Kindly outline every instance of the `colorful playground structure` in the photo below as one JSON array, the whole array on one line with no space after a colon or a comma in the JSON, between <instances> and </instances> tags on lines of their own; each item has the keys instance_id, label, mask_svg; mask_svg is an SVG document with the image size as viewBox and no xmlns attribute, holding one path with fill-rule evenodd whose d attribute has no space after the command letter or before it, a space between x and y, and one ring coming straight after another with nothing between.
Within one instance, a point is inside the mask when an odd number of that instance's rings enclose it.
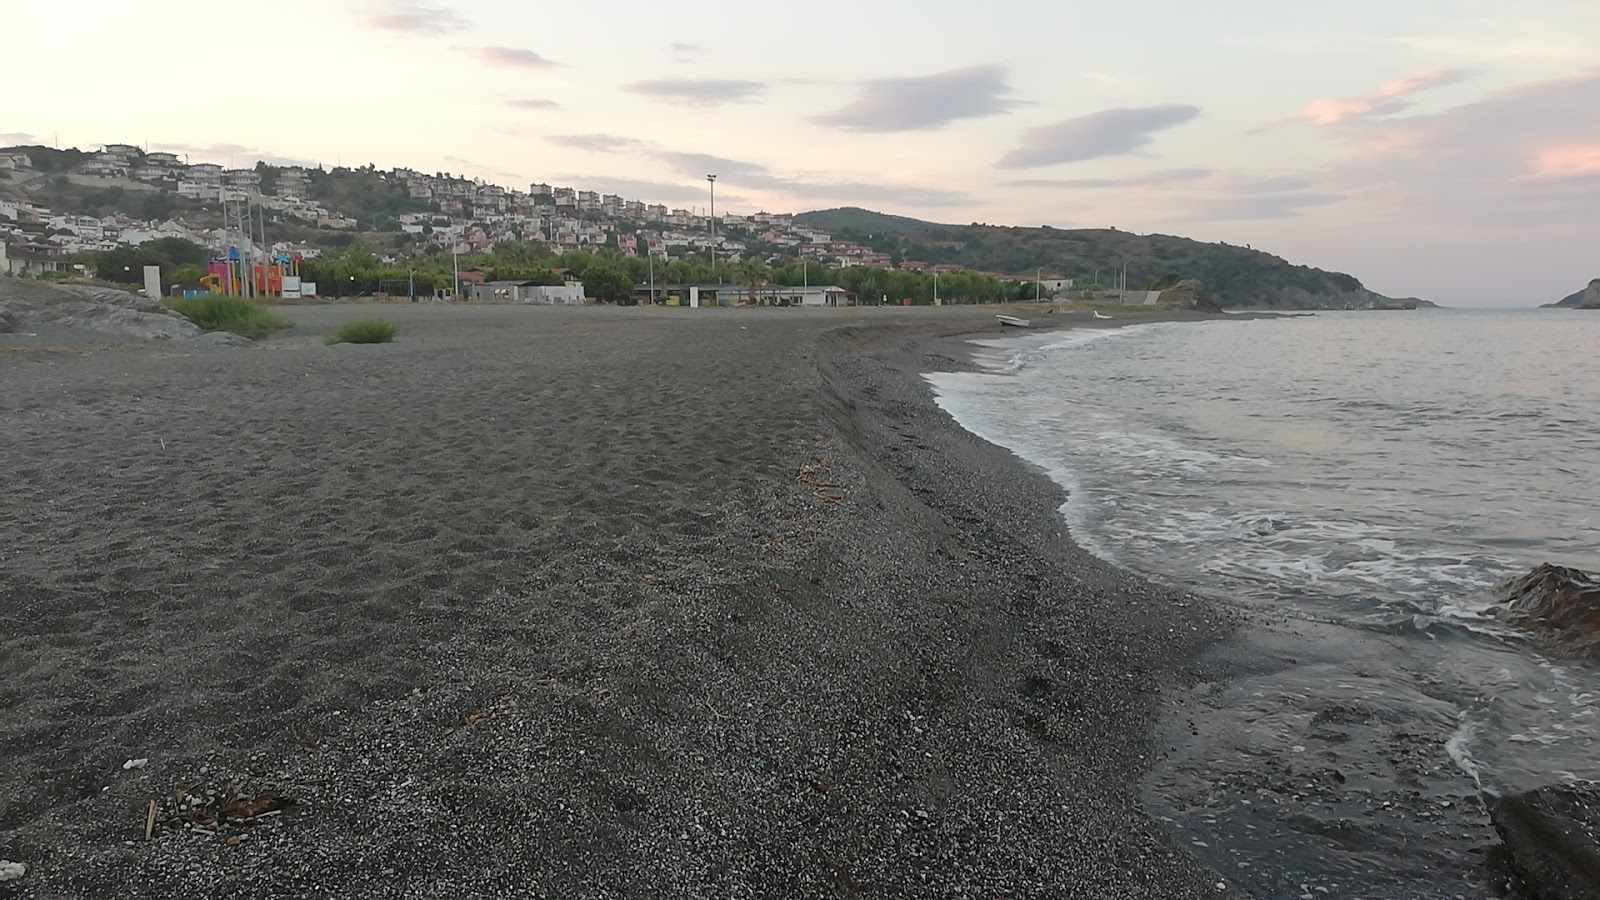
<instances>
[{"instance_id":1,"label":"colorful playground structure","mask_svg":"<svg viewBox=\"0 0 1600 900\"><path fill-rule=\"evenodd\" d=\"M232 246L223 256L213 259L208 266L208 274L201 279L201 286L210 293L237 296L292 299L315 295L315 285L302 283L299 272L303 257L298 254L279 254L266 263L250 263L244 259L237 246Z\"/></svg>"}]
</instances>

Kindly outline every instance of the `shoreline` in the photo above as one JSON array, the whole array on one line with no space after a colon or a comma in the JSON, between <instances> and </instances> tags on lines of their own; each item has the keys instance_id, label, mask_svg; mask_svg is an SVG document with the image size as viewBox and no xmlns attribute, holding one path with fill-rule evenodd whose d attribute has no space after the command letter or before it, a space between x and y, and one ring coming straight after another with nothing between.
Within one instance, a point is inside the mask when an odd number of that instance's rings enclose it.
<instances>
[{"instance_id":1,"label":"shoreline","mask_svg":"<svg viewBox=\"0 0 1600 900\"><path fill-rule=\"evenodd\" d=\"M1427 658L1396 635L1354 628L1209 595L1203 587L1135 574L1166 591L1198 594L1192 601L1218 606L1235 626L1183 665L1184 678L1169 682L1152 740L1162 748L1141 782L1143 808L1165 821L1175 841L1188 841L1197 858L1228 874L1229 880L1257 896L1295 895L1315 889L1319 896L1522 897L1480 791L1455 758L1459 727L1433 686ZM984 333L926 341L923 371L994 372L972 358L995 351ZM1107 324L1119 327L1173 321L1162 316ZM1035 466L1005 451L1015 467L1035 472Z\"/></svg>"}]
</instances>

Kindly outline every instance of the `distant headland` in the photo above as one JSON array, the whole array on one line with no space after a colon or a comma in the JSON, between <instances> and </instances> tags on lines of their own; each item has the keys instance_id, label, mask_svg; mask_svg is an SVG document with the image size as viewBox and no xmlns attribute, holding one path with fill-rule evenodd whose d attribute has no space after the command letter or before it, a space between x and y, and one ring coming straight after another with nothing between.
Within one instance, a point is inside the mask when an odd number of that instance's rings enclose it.
<instances>
[{"instance_id":1,"label":"distant headland","mask_svg":"<svg viewBox=\"0 0 1600 900\"><path fill-rule=\"evenodd\" d=\"M1600 309L1600 278L1591 280L1585 289L1578 291L1555 303L1544 304L1539 308Z\"/></svg>"}]
</instances>

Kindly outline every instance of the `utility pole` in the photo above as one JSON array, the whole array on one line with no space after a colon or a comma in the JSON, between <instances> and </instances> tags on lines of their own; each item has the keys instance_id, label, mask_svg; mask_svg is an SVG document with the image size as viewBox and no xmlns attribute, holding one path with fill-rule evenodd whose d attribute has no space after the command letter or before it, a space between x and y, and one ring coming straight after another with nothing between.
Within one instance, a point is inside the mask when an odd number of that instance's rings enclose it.
<instances>
[{"instance_id":1,"label":"utility pole","mask_svg":"<svg viewBox=\"0 0 1600 900\"><path fill-rule=\"evenodd\" d=\"M258 205L260 238L263 249L263 279L268 293L270 296L271 285L266 271L268 266L275 266L267 240L265 228L266 221L265 216L265 203Z\"/></svg>"},{"instance_id":2,"label":"utility pole","mask_svg":"<svg viewBox=\"0 0 1600 900\"><path fill-rule=\"evenodd\" d=\"M226 187L219 187L219 195L222 211L221 242L222 246L222 256L228 270L227 278L223 293L231 296L233 278L228 239L228 216Z\"/></svg>"},{"instance_id":3,"label":"utility pole","mask_svg":"<svg viewBox=\"0 0 1600 900\"><path fill-rule=\"evenodd\" d=\"M935 306L939 306L938 287L939 272L936 268L934 271L933 288L933 302Z\"/></svg>"},{"instance_id":4,"label":"utility pole","mask_svg":"<svg viewBox=\"0 0 1600 900\"><path fill-rule=\"evenodd\" d=\"M648 246L648 237L647 240L647 257L649 269L649 296L648 303L654 306L655 296L653 266L654 250Z\"/></svg>"},{"instance_id":5,"label":"utility pole","mask_svg":"<svg viewBox=\"0 0 1600 900\"><path fill-rule=\"evenodd\" d=\"M718 176L714 174L708 174L706 177L710 186L710 226L711 244L710 257L713 277L717 279L716 262L716 227L715 204L715 184ZM716 283L721 283L719 278Z\"/></svg>"},{"instance_id":6,"label":"utility pole","mask_svg":"<svg viewBox=\"0 0 1600 900\"><path fill-rule=\"evenodd\" d=\"M252 275L253 259L253 240L244 228L245 215L249 202L249 196L246 191L242 202L235 206L236 221L242 244L247 247L241 251L243 270L243 294L248 298L254 298L254 287Z\"/></svg>"},{"instance_id":7,"label":"utility pole","mask_svg":"<svg viewBox=\"0 0 1600 900\"><path fill-rule=\"evenodd\" d=\"M1036 269L1036 303L1041 301L1042 297L1042 268Z\"/></svg>"},{"instance_id":8,"label":"utility pole","mask_svg":"<svg viewBox=\"0 0 1600 900\"><path fill-rule=\"evenodd\" d=\"M459 258L458 253L459 245L453 241L452 244L452 251L454 282L454 297L458 302L460 299Z\"/></svg>"}]
</instances>

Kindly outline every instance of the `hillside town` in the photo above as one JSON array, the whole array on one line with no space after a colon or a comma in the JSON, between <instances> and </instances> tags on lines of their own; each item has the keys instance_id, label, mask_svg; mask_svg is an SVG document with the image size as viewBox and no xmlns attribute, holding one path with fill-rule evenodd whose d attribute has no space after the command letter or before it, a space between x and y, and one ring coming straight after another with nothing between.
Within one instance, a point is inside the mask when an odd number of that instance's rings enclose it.
<instances>
[{"instance_id":1,"label":"hillside town","mask_svg":"<svg viewBox=\"0 0 1600 900\"><path fill-rule=\"evenodd\" d=\"M266 165L231 169L208 162L190 163L173 152L147 151L132 144L106 144L63 171L49 171L34 158L43 148L0 149L0 226L6 273L38 275L70 269L78 255L138 245L162 238L180 238L221 253L237 247L248 256L316 259L338 234L373 233L396 237L379 250L381 262L394 264L406 250L482 254L506 244L521 244L552 253L611 250L624 257L646 257L667 262L693 254L714 254L721 263L735 265L750 256L803 259L831 269L858 267L915 272L954 272L963 267L907 259L800 224L788 213L706 213L568 186L534 183L522 190L444 173L429 174L411 169L331 169ZM93 215L28 200L45 181L64 190L115 192L118 197L160 198L171 214L142 219L120 209ZM394 203L394 210L377 213L339 207L329 196L328 184L340 176L360 177ZM293 231L297 239L277 239L271 232ZM1016 277L1001 273L978 273L1004 279Z\"/></svg>"}]
</instances>

